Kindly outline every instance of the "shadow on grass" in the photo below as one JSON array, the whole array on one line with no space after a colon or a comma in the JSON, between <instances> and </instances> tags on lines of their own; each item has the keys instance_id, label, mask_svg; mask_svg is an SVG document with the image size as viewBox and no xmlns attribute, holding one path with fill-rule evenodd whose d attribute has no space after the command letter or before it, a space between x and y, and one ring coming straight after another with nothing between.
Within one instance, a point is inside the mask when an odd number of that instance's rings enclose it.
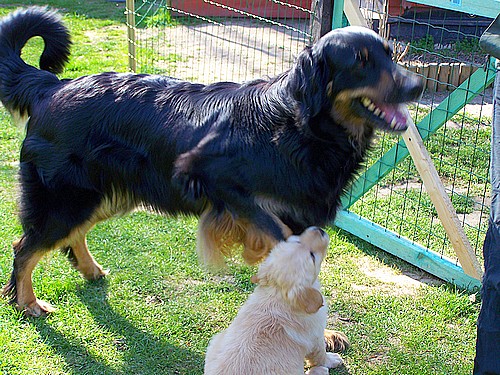
<instances>
[{"instance_id":1,"label":"shadow on grass","mask_svg":"<svg viewBox=\"0 0 500 375\"><path fill-rule=\"evenodd\" d=\"M136 327L125 318L114 311L107 301L107 281L103 279L98 281L86 283L86 287L78 291L80 297L99 326L108 331L116 338L113 343L117 351L123 353L114 356L119 357L120 364L113 366L99 358L99 353L90 353L83 342L78 341L73 338L69 339L62 334L45 319L36 319L31 322L37 329L43 342L53 348L55 352L62 356L73 373L81 375L86 374L112 375L133 374L149 375L166 374L182 374L189 375L202 374L204 358L193 352L173 345L164 340Z\"/></svg>"}]
</instances>

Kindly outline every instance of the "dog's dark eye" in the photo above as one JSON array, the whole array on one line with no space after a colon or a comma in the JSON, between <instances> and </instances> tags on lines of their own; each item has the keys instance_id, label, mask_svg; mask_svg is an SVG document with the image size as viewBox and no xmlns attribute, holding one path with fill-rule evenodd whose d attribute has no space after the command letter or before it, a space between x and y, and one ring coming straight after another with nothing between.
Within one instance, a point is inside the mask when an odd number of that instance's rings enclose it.
<instances>
[{"instance_id":1,"label":"dog's dark eye","mask_svg":"<svg viewBox=\"0 0 500 375\"><path fill-rule=\"evenodd\" d=\"M366 75L367 74L366 69L368 67L369 63L368 61L357 61L352 71L354 76L358 77L359 78L364 78Z\"/></svg>"},{"instance_id":2,"label":"dog's dark eye","mask_svg":"<svg viewBox=\"0 0 500 375\"><path fill-rule=\"evenodd\" d=\"M315 264L316 260L315 255L311 250L310 255L312 259L314 264Z\"/></svg>"}]
</instances>

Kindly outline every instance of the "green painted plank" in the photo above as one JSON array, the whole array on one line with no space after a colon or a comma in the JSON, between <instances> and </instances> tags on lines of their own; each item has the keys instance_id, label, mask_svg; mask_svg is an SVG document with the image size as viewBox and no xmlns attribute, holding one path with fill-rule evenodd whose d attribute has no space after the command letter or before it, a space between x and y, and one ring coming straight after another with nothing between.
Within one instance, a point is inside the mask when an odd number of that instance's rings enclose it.
<instances>
[{"instance_id":1,"label":"green painted plank","mask_svg":"<svg viewBox=\"0 0 500 375\"><path fill-rule=\"evenodd\" d=\"M334 0L333 3L333 10L332 25L332 29L335 29L343 27L343 18L344 0Z\"/></svg>"},{"instance_id":2,"label":"green painted plank","mask_svg":"<svg viewBox=\"0 0 500 375\"><path fill-rule=\"evenodd\" d=\"M426 116L416 125L422 138L424 141L437 131L442 125L457 113L486 87L494 81L496 70L493 69L495 60L491 59L488 69L478 69L465 81L458 87L432 111ZM362 174L358 178L352 185L351 189L343 196L341 202L343 208L349 208L369 190L375 185L409 155L409 152L401 138L400 141L387 152Z\"/></svg>"},{"instance_id":3,"label":"green painted plank","mask_svg":"<svg viewBox=\"0 0 500 375\"><path fill-rule=\"evenodd\" d=\"M473 291L480 289L481 285L480 281L464 273L462 269L451 261L442 257L438 254L419 245L352 212L342 210L338 212L334 225L374 245L383 250L392 254L421 269L461 288Z\"/></svg>"},{"instance_id":4,"label":"green painted plank","mask_svg":"<svg viewBox=\"0 0 500 375\"><path fill-rule=\"evenodd\" d=\"M431 6L465 13L483 17L494 18L500 13L500 2L497 0L426 0L412 0L412 2Z\"/></svg>"}]
</instances>

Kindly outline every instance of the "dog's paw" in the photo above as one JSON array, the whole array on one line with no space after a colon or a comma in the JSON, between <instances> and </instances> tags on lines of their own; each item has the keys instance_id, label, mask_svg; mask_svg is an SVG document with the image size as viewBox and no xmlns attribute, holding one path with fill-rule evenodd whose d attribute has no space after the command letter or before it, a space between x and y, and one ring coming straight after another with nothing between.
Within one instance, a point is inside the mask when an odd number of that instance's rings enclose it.
<instances>
[{"instance_id":1,"label":"dog's paw","mask_svg":"<svg viewBox=\"0 0 500 375\"><path fill-rule=\"evenodd\" d=\"M306 373L305 371L305 375L328 375L329 373L329 371L327 367L321 366L313 366L315 367L311 367Z\"/></svg>"},{"instance_id":2,"label":"dog's paw","mask_svg":"<svg viewBox=\"0 0 500 375\"><path fill-rule=\"evenodd\" d=\"M37 299L36 301L31 303L26 306L17 306L18 308L19 309L23 311L26 316L35 317L41 317L45 316L50 313L54 312L57 309L50 304L42 300Z\"/></svg>"},{"instance_id":3,"label":"dog's paw","mask_svg":"<svg viewBox=\"0 0 500 375\"><path fill-rule=\"evenodd\" d=\"M347 336L343 333L338 331L325 329L324 334L326 350L328 352L344 352L348 348L350 344Z\"/></svg>"},{"instance_id":4,"label":"dog's paw","mask_svg":"<svg viewBox=\"0 0 500 375\"><path fill-rule=\"evenodd\" d=\"M326 353L326 363L323 365L326 366L328 368L335 368L339 366L343 363L343 361L339 354L335 353Z\"/></svg>"}]
</instances>

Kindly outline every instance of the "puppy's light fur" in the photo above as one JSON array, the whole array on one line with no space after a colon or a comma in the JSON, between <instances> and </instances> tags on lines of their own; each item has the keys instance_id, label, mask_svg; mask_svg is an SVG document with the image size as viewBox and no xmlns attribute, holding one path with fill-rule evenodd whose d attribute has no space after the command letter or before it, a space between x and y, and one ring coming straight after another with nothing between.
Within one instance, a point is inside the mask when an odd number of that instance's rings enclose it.
<instances>
[{"instance_id":1,"label":"puppy's light fur","mask_svg":"<svg viewBox=\"0 0 500 375\"><path fill-rule=\"evenodd\" d=\"M328 374L328 368L334 368L341 364L342 360L338 354L329 353L325 351L324 331L327 319L327 305L321 293L318 278L322 261L325 256L329 241L327 234L317 227L310 227L299 236L292 236L278 244L259 268L258 272L253 281L258 283L254 292L240 310L236 318L226 330L213 337L207 350L205 365L205 375L304 375L304 358L312 368L306 373L310 375Z\"/></svg>"}]
</instances>

